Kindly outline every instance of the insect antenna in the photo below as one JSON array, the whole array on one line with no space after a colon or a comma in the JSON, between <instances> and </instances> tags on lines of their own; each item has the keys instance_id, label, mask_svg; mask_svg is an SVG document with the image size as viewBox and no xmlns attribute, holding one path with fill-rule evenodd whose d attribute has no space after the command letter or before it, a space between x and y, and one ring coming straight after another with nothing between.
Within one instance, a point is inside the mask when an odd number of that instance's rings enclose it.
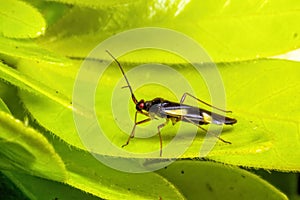
<instances>
[{"instance_id":1,"label":"insect antenna","mask_svg":"<svg viewBox=\"0 0 300 200\"><path fill-rule=\"evenodd\" d=\"M118 60L107 50L106 51L114 60L118 65L127 83L127 86L124 87L128 87L130 91L132 99L135 104L139 103L138 102L133 92L132 88L122 67Z\"/></svg>"}]
</instances>

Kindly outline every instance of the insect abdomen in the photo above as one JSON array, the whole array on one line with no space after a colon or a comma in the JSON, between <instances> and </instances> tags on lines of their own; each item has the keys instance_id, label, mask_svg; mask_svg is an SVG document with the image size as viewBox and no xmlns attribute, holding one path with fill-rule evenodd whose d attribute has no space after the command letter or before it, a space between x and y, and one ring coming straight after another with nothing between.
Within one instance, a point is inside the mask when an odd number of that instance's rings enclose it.
<instances>
[{"instance_id":1,"label":"insect abdomen","mask_svg":"<svg viewBox=\"0 0 300 200\"><path fill-rule=\"evenodd\" d=\"M210 112L208 113L204 111L203 113L202 111L203 121L204 121L208 123L211 123L220 125L224 124L229 125L235 124L237 121L237 120L232 118L221 115L214 113L210 113Z\"/></svg>"},{"instance_id":2,"label":"insect abdomen","mask_svg":"<svg viewBox=\"0 0 300 200\"><path fill-rule=\"evenodd\" d=\"M237 120L233 118L225 117L225 119L224 124L228 125L232 125L236 123L237 121Z\"/></svg>"}]
</instances>

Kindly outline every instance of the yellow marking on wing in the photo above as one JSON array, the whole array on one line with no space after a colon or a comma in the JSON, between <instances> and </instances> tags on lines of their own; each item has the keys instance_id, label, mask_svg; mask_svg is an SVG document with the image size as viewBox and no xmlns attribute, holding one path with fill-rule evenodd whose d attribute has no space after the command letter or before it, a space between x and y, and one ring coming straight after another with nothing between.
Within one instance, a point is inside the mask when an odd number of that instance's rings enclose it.
<instances>
[{"instance_id":1,"label":"yellow marking on wing","mask_svg":"<svg viewBox=\"0 0 300 200\"><path fill-rule=\"evenodd\" d=\"M204 121L208 123L211 123L212 121L212 117L208 114L204 112L202 113L203 119Z\"/></svg>"},{"instance_id":2,"label":"yellow marking on wing","mask_svg":"<svg viewBox=\"0 0 300 200\"><path fill-rule=\"evenodd\" d=\"M178 109L174 110L167 110L166 113L172 115L186 115L187 114L187 110L185 109Z\"/></svg>"}]
</instances>

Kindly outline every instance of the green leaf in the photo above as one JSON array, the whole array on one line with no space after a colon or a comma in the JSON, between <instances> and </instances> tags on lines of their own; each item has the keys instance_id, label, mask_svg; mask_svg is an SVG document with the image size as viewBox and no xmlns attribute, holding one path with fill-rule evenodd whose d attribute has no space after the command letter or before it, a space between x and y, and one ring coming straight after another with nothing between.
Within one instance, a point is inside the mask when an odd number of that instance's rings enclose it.
<instances>
[{"instance_id":1,"label":"green leaf","mask_svg":"<svg viewBox=\"0 0 300 200\"><path fill-rule=\"evenodd\" d=\"M60 157L56 153L52 146L48 142L40 133L35 130L31 128L26 126L18 120L14 118L10 114L0 111L0 128L1 136L0 141L1 145L0 146L0 158L1 162L0 167L3 170L16 170L22 172L28 173L33 175L62 181L66 179L66 175L65 168L64 164Z\"/></svg>"},{"instance_id":2,"label":"green leaf","mask_svg":"<svg viewBox=\"0 0 300 200\"><path fill-rule=\"evenodd\" d=\"M4 171L3 173L13 181L18 188L20 188L27 197L32 200L45 199L52 199L50 200L59 199L64 199L83 200L81 199L90 200L95 200L100 199L85 192L69 186L65 184L29 175L15 172Z\"/></svg>"},{"instance_id":3,"label":"green leaf","mask_svg":"<svg viewBox=\"0 0 300 200\"><path fill-rule=\"evenodd\" d=\"M224 62L248 60L267 57L283 53L294 49L300 47L300 28L297 23L300 19L300 3L296 0L290 0L283 2L278 0L268 1L256 1L242 2L237 0L231 1L207 1L200 2L196 0L186 1L182 0L170 1L161 1L154 0L146 2L140 1L130 4L125 4L111 9L99 10L94 10L76 7L59 21L56 25L49 27L49 31L46 37L40 38L39 42L45 47L68 56L77 57L86 57L93 48L109 37L121 32L135 28L154 27L168 28L185 34L189 37L197 41L216 62ZM143 54L135 58L134 62L140 62L146 60L149 54ZM133 40L118 44L121 49L123 45L136 44L137 40ZM75 21L79 16L88 20L84 23ZM171 61L171 58L167 57L163 59ZM158 57L154 61L161 61Z\"/></svg>"},{"instance_id":4,"label":"green leaf","mask_svg":"<svg viewBox=\"0 0 300 200\"><path fill-rule=\"evenodd\" d=\"M1 98L0 99L0 111L4 111L5 112L10 113L10 112L7 106Z\"/></svg>"},{"instance_id":5,"label":"green leaf","mask_svg":"<svg viewBox=\"0 0 300 200\"><path fill-rule=\"evenodd\" d=\"M0 37L0 57L0 78L11 84L3 92L0 81L0 112L0 130L1 134L0 156L1 170L8 169L12 180L25 182L17 185L32 194L31 198L45 198L40 192L47 189L47 198L52 199L51 194L59 194L59 197L69 198L75 193L86 199L90 197L81 193L77 189L105 199L139 199L143 198L156 199L188 199L210 194L219 195L223 198L241 194L253 199L254 195L280 199L287 199L283 194L257 177L238 169L217 164L188 161L176 162L166 169L161 169L158 173L130 174L114 170L102 164L88 153L76 130L72 111L82 114L85 119L90 119L89 112L77 106L76 99L71 103L74 82L82 59L88 55L94 47L109 37L126 30L153 26L173 29L186 34L202 45L213 59L218 62L247 60L271 56L299 47L299 2L295 0L281 1L281 0L241 2L236 0L200 2L195 0L153 1L118 1L80 2L76 0L59 0L55 2L33 3L43 14L49 26L45 35L35 40L38 44L28 40L16 40ZM208 153L207 158L235 165L284 171L299 171L299 100L299 63L285 61L260 59L241 63L219 64L218 68L224 82L228 109L234 112L228 116L238 119L237 125L224 128L221 138L231 142L231 146L218 141L213 150ZM135 137L127 147L120 148L126 141L132 128L135 109L127 89L120 89L126 84L117 66L114 64L105 71L98 84L91 110L95 109L98 121L89 121L95 124L100 124L110 142L115 145L115 149L138 153L159 151L159 140L156 134L157 128L164 120L153 120L150 125L142 125L137 128ZM205 81L180 57L161 51L149 50L134 52L118 59L122 64L138 100L142 98L149 100L159 96L172 101L179 101L181 94L187 90L182 90L183 81L163 71L153 74L152 66L134 74L133 68L139 64L156 62L167 63L187 80L193 89L196 96L207 102L212 102ZM180 136L176 148L182 145L188 145L193 136L189 131L178 132L180 124L185 129L193 126L187 123L177 123L174 127L170 124L162 130L163 147L167 147L175 136ZM90 135L98 156L111 159L126 160L122 155L108 149L104 151L97 148L105 145L93 131ZM182 157L191 159L198 156L203 143L205 131L199 130L197 136ZM143 165L163 162L158 152L151 156L136 154L150 162L139 162ZM90 58L87 63L97 68L107 61L100 56L96 58ZM131 44L137 44L137 38L116 43L114 48L120 49ZM173 158L177 156L175 152L168 152L163 148L163 158ZM24 124L15 119L29 119L27 114L33 115L29 122L35 129L28 127L28 120ZM159 79L166 81L166 85L151 84ZM234 185L240 192L234 193L228 185ZM187 99L187 104L199 106L197 102ZM69 60L59 55L72 56L76 61ZM19 174L15 171L29 173L16 179ZM72 192L64 195L59 192L65 189ZM175 45L184 45L177 40L173 40ZM80 81L90 82L89 76ZM43 177L50 180L37 179L33 176ZM57 3L62 1L73 6ZM12 114L6 113L8 107ZM260 186L258 191L253 185ZM146 36L140 38L147 40ZM52 189L58 193L52 193Z\"/></svg>"},{"instance_id":6,"label":"green leaf","mask_svg":"<svg viewBox=\"0 0 300 200\"><path fill-rule=\"evenodd\" d=\"M26 3L22 1L16 0L11 0L9 1L2 1L0 9L0 33L6 37L17 38L33 38L38 37L44 34L46 28L46 24L44 19L42 15L33 7Z\"/></svg>"},{"instance_id":7,"label":"green leaf","mask_svg":"<svg viewBox=\"0 0 300 200\"><path fill-rule=\"evenodd\" d=\"M0 62L0 73L1 71L0 78L1 78L7 81L21 89L37 95L41 95L53 100L54 101L59 103L67 108L70 108L70 98L69 98L58 93L57 90L51 88L41 82L37 81L29 76L18 71ZM29 64L30 66L30 61ZM48 84L50 83L45 83Z\"/></svg>"},{"instance_id":8,"label":"green leaf","mask_svg":"<svg viewBox=\"0 0 300 200\"><path fill-rule=\"evenodd\" d=\"M300 95L294 91L299 90L299 63L279 60L264 60L244 63L237 63L228 65L220 65L219 69L223 79L226 92L228 109L233 110L233 116L239 122L231 128L226 128L221 137L233 144L229 145L219 141L207 157L212 159L227 163L244 166L287 171L299 171L299 159L300 153L297 148L299 144L297 139L299 134L298 127L300 116L298 108L300 106L298 101L290 102L290 98L298 99ZM121 90L119 85L115 90L115 83L122 78L118 68L110 67L102 77L96 93L96 109L99 122L106 136L115 144L117 148L124 144L128 136L121 131L117 124L123 121L129 133L134 123L125 115L117 121L111 109L117 105L111 106L113 92L123 93L127 99L120 99L116 102L127 102L123 111L116 112L125 113L128 106L131 117L134 113L134 107L129 99L128 91ZM48 98L34 96L22 92L22 98L27 108L37 120L41 124L68 143L81 149L85 149L75 129L72 112ZM53 77L56 83L52 86L71 95L73 89L71 79L66 79L54 68L38 74L36 69L28 67L24 64L20 69L23 73L34 74L41 83L44 76ZM209 97L205 83L187 66L172 66L185 76L198 96L209 102ZM149 152L158 150L159 144L157 136L145 139L133 139L125 149L134 152ZM138 90L136 96L149 99L159 96L178 102L168 90L154 85L150 87L145 87ZM203 131L199 131L193 143L182 157L198 157L200 148L203 143ZM162 135L164 148L171 141L177 130L178 126L173 127L169 125L162 130ZM152 124L147 131L138 130L136 136L147 136L146 132L155 134L157 125L163 120ZM189 135L181 134L178 145L188 145ZM172 78L166 74L160 74L166 79L172 82ZM105 152L111 156L119 156L118 152ZM146 72L140 75L141 79L148 76ZM73 68L69 68L70 75L74 73ZM129 71L129 66L125 65L125 71ZM187 127L192 125L181 123ZM171 157L177 156L171 154L167 155ZM282 76L282 69L286 75ZM131 82L136 79L132 77ZM36 64L37 69L41 68Z\"/></svg>"},{"instance_id":9,"label":"green leaf","mask_svg":"<svg viewBox=\"0 0 300 200\"><path fill-rule=\"evenodd\" d=\"M257 175L261 178L267 181L274 186L279 189L285 194L290 198L288 199L293 199L293 197L299 196L298 191L298 177L299 177L298 173L286 173L282 172L274 171L256 170L251 170L251 172L256 174Z\"/></svg>"},{"instance_id":10,"label":"green leaf","mask_svg":"<svg viewBox=\"0 0 300 200\"><path fill-rule=\"evenodd\" d=\"M1 189L1 198L4 199L20 199L27 200L26 196L20 190L13 182L0 171L0 175Z\"/></svg>"},{"instance_id":11,"label":"green leaf","mask_svg":"<svg viewBox=\"0 0 300 200\"><path fill-rule=\"evenodd\" d=\"M84 1L76 0L50 0L53 1L69 4L79 6L81 6L93 8L106 8L112 6L118 6L124 4L128 4L136 1L132 0L118 0L102 1L98 1L88 0Z\"/></svg>"},{"instance_id":12,"label":"green leaf","mask_svg":"<svg viewBox=\"0 0 300 200\"><path fill-rule=\"evenodd\" d=\"M156 174L140 175L134 176L130 178L129 174L116 171L101 164L90 155L84 152L77 152L74 150L70 151L70 148L64 143L62 144L54 144L59 151L59 153L65 163L68 163L67 167L68 179L64 180L63 182L69 185L100 197L109 198L113 196L120 198L126 196L134 196L139 197L143 196L158 197L158 195L163 193L171 199L182 199L180 193L168 182ZM61 109L61 103L54 100L51 96L47 96L47 93L40 95L40 90L34 88L39 87L44 91L49 92L45 88L49 87L50 91L52 90L49 86L55 87L57 85L61 86L57 88L58 95L66 89L72 89L70 75L75 72L71 72L73 67L69 68L70 72L69 74L63 73L59 70L65 70L67 69L56 68L48 64L45 69L46 70L43 79L48 86L43 86L39 81L34 81L26 75L8 67L4 68L3 74L12 75L14 76L8 76L7 80L24 90L21 91L28 91L32 94L34 98L39 97L43 99L52 99L51 102L58 106L57 108ZM66 83L64 86L60 85L62 83L57 81L57 79L51 79L53 76L53 71L60 74L66 74L66 76L62 76L59 80ZM158 184L151 187L160 187L162 190L156 190L153 193L154 188L149 191L149 182ZM64 128L59 130L68 132L70 130L67 126L71 125L73 129L73 124L66 123ZM34 66L29 61L23 60L20 64L20 69L22 68L21 63L24 65ZM52 110L49 115L60 113L63 114L66 107L59 111ZM143 185L141 189L136 189L134 185ZM48 179L54 180L50 172ZM57 127L61 128L61 122L57 123ZM67 114L72 113L67 107ZM17 77L17 82L16 80L9 77ZM77 144L82 144L79 139ZM44 65L41 62L38 66ZM46 74L47 74L51 77L47 78ZM112 179L115 185L111 183ZM63 147L63 151L59 149ZM98 184L100 180L102 184ZM78 136L73 138L78 139ZM78 162L79 159L83 162ZM43 112L46 111L45 107ZM24 85L20 84L24 82ZM35 70L35 68L30 68Z\"/></svg>"},{"instance_id":13,"label":"green leaf","mask_svg":"<svg viewBox=\"0 0 300 200\"><path fill-rule=\"evenodd\" d=\"M65 5L57 2L47 1L30 1L30 4L38 9L45 19L47 26L48 27L54 24L61 18L62 18L69 9L70 7L69 5ZM48 31L47 29L45 33L49 32Z\"/></svg>"},{"instance_id":14,"label":"green leaf","mask_svg":"<svg viewBox=\"0 0 300 200\"><path fill-rule=\"evenodd\" d=\"M251 63L244 63L233 65L229 69L226 65L221 68L224 83L226 87L228 102L228 107L233 110L238 120L238 125L233 133L228 134L227 139L235 143L234 141L242 141L250 132L246 131L250 126L257 132L262 132L258 135L251 135L250 145L260 139L258 138L268 137L270 146L266 144L256 149L249 148L248 151L244 152L247 156L234 152L229 153L225 156L212 156L211 159L237 165L260 167L285 171L299 171L300 162L298 158L300 157L299 145L299 126L300 112L298 108L300 102L291 100L292 99L300 99L299 84L300 63L287 61L273 60L266 60L264 61L255 61ZM237 133L236 130L241 128L241 132Z\"/></svg>"},{"instance_id":15,"label":"green leaf","mask_svg":"<svg viewBox=\"0 0 300 200\"><path fill-rule=\"evenodd\" d=\"M60 56L57 54L51 52L41 47L32 41L30 40L23 40L11 39L3 37L0 37L0 53L9 56L13 57L14 59L21 58L28 59L32 61L38 62L40 61L53 63L57 63L63 65L67 65L69 60L64 57Z\"/></svg>"},{"instance_id":16,"label":"green leaf","mask_svg":"<svg viewBox=\"0 0 300 200\"><path fill-rule=\"evenodd\" d=\"M257 176L244 170L242 170L236 167L228 166L222 164L209 162L185 161L177 161L167 167L156 172L160 174L176 185L183 193L187 199L199 199L200 195L202 199L271 199L269 200L278 199L287 199L286 195L285 195L273 186L268 183Z\"/></svg>"},{"instance_id":17,"label":"green leaf","mask_svg":"<svg viewBox=\"0 0 300 200\"><path fill-rule=\"evenodd\" d=\"M67 163L66 168L67 178L61 182L66 186L63 186L59 183L55 183L51 181L41 180L16 173L4 173L7 175L30 197L35 196L38 200L41 196L47 195L64 199L77 193L78 195L83 196L83 194L75 190L76 188L93 195L104 199L159 199L159 196L165 197L165 199L185 199L182 195L172 183L168 181L163 177L153 172L141 174L127 173L115 170L102 164L100 161L95 159L90 153L74 149L58 139L48 135L49 139L64 162ZM63 193L68 186L72 187L74 192ZM34 187L36 184L48 188L46 193L43 188ZM48 179L53 180L50 173ZM88 194L86 198L91 198ZM38 184L39 180L42 183ZM69 192L72 189L68 188Z\"/></svg>"},{"instance_id":18,"label":"green leaf","mask_svg":"<svg viewBox=\"0 0 300 200\"><path fill-rule=\"evenodd\" d=\"M64 148L59 144L55 143L56 148L59 149L60 154L65 162L68 163L67 170L68 168L69 179L65 182L68 184L99 197L106 199L159 199L159 197L163 197L163 199L185 199L179 190L170 182L163 177L153 172L145 173L126 173L111 168L103 164L98 160L95 159L89 152L85 152L72 149L72 151L68 150L69 148L64 145ZM120 158L114 158L117 160Z\"/></svg>"},{"instance_id":19,"label":"green leaf","mask_svg":"<svg viewBox=\"0 0 300 200\"><path fill-rule=\"evenodd\" d=\"M2 111L6 112L13 115L16 118L22 121L24 120L25 122L28 118L27 113L25 112L23 104L20 99L17 95L18 91L18 88L12 85L8 82L4 81L1 79L0 80L0 100L1 98L4 104L2 107L4 108ZM1 75L3 73L0 73L0 77ZM1 67L1 63L0 65Z\"/></svg>"}]
</instances>

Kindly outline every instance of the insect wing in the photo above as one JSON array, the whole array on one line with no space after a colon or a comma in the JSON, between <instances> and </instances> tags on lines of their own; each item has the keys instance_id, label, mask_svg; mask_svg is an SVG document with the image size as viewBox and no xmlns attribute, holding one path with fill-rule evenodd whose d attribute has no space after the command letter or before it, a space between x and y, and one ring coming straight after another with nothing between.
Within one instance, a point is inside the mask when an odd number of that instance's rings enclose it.
<instances>
[{"instance_id":1,"label":"insect wing","mask_svg":"<svg viewBox=\"0 0 300 200\"><path fill-rule=\"evenodd\" d=\"M197 124L204 124L203 117L201 114L201 110L200 112L199 108L186 105L179 105L177 106L171 106L165 107L162 110L163 113L170 117L180 118L183 122L184 121L190 122L191 121Z\"/></svg>"},{"instance_id":2,"label":"insect wing","mask_svg":"<svg viewBox=\"0 0 300 200\"><path fill-rule=\"evenodd\" d=\"M167 115L171 117L180 117L182 121L191 122L201 125L211 123L219 125L226 124L232 124L236 123L236 120L219 114L213 113L209 111L196 107L185 105L180 105L176 106L164 107L163 112Z\"/></svg>"}]
</instances>

